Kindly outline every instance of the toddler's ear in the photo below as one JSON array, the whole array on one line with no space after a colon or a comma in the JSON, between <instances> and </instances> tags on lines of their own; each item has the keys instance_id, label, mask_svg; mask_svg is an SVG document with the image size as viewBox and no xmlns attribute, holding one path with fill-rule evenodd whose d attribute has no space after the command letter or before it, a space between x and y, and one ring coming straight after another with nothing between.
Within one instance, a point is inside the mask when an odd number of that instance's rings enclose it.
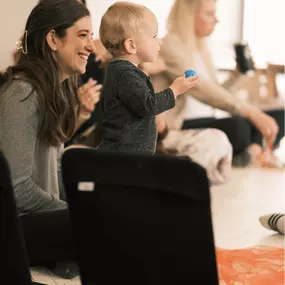
<instances>
[{"instance_id":1,"label":"toddler's ear","mask_svg":"<svg viewBox=\"0 0 285 285\"><path fill-rule=\"evenodd\" d=\"M136 54L137 50L136 43L134 38L128 38L124 41L124 45L125 51L129 54Z\"/></svg>"}]
</instances>

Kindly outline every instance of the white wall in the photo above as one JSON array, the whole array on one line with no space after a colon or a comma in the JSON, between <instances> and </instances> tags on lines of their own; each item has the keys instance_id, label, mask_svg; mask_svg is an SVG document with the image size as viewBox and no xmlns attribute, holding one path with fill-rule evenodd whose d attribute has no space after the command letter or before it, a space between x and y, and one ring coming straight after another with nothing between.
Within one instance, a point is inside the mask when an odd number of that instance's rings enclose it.
<instances>
[{"instance_id":1,"label":"white wall","mask_svg":"<svg viewBox=\"0 0 285 285\"><path fill-rule=\"evenodd\" d=\"M241 6L242 0L219 0L217 3L217 12L220 22L217 26L216 30L210 39L212 54L217 67L230 67L234 65L234 57L232 43L240 39L241 29ZM0 62L0 69L4 68L11 63L11 53L15 47L15 44L23 32L25 23L28 15L32 8L39 1L35 0L22 0L24 1L15 0L5 1L5 5L1 0L0 9L0 31L1 39ZM159 23L159 36L162 37L166 32L166 20L173 2L173 0L133 0L133 2L144 4L152 10L157 16ZM95 35L97 37L101 18L106 10L115 0L87 0L89 8L92 14L93 22L93 27Z\"/></svg>"},{"instance_id":2,"label":"white wall","mask_svg":"<svg viewBox=\"0 0 285 285\"><path fill-rule=\"evenodd\" d=\"M244 40L248 42L254 60L257 67L261 67L266 66L268 62L278 64L285 64L285 43L284 30L285 24L284 20L285 2L284 0L275 0L270 3L266 0L245 0L244 31L243 29L244 36ZM256 13L256 8L258 4L258 13Z\"/></svg>"},{"instance_id":3,"label":"white wall","mask_svg":"<svg viewBox=\"0 0 285 285\"><path fill-rule=\"evenodd\" d=\"M220 21L217 25L215 31L209 40L214 60L217 67L234 67L235 61L234 62L233 43L240 40L241 40L241 33L242 27L241 23L242 19L242 0L219 0L217 3L217 15ZM139 3L145 5L153 11L157 17L159 24L159 36L161 37L165 35L166 31L166 23L167 17L173 3L173 0L134 0L131 2ZM93 27L96 38L98 36L100 19L109 6L117 0L87 0L88 6L91 11L93 19Z\"/></svg>"},{"instance_id":4,"label":"white wall","mask_svg":"<svg viewBox=\"0 0 285 285\"><path fill-rule=\"evenodd\" d=\"M218 0L217 3L217 15L219 22L216 26L216 28L209 40L210 47L216 67L223 68L235 68L235 56L233 46L234 43L242 40L242 30L243 0Z\"/></svg>"},{"instance_id":5,"label":"white wall","mask_svg":"<svg viewBox=\"0 0 285 285\"><path fill-rule=\"evenodd\" d=\"M7 0L9 1L0 0L0 33L1 37L0 56L0 70L5 68L12 63L11 55L16 46L16 43L19 39L24 31L26 20L30 12L38 0L21 0L23 1L15 0Z\"/></svg>"},{"instance_id":6,"label":"white wall","mask_svg":"<svg viewBox=\"0 0 285 285\"><path fill-rule=\"evenodd\" d=\"M142 4L146 6L154 12L158 20L159 24L159 37L163 36L166 32L166 20L169 12L172 5L173 0L133 0L129 2L132 2ZM90 10L92 14L93 22L93 27L95 36L98 37L100 22L101 18L109 6L115 2L117 2L117 0L87 0L88 7Z\"/></svg>"}]
</instances>

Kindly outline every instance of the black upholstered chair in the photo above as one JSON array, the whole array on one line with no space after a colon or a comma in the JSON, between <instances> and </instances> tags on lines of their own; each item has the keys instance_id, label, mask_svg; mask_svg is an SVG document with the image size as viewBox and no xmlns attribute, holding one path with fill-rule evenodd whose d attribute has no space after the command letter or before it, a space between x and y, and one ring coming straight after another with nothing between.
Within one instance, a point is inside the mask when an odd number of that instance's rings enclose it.
<instances>
[{"instance_id":1,"label":"black upholstered chair","mask_svg":"<svg viewBox=\"0 0 285 285\"><path fill-rule=\"evenodd\" d=\"M193 284L214 285L218 284L210 205L209 184L205 170L195 163L186 159L162 156L148 156L125 154L97 152L91 149L70 149L65 152L62 160L63 176L75 238L82 283L90 285L113 284L176 285Z\"/></svg>"},{"instance_id":2,"label":"black upholstered chair","mask_svg":"<svg viewBox=\"0 0 285 285\"><path fill-rule=\"evenodd\" d=\"M0 250L1 268L0 273L2 284L21 285L41 284L40 283L32 282L28 264L28 260L26 252L25 245L23 238L22 230L20 225L13 192L8 164L2 152L0 150L0 181L1 203L0 210L1 208L1 252Z\"/></svg>"}]
</instances>

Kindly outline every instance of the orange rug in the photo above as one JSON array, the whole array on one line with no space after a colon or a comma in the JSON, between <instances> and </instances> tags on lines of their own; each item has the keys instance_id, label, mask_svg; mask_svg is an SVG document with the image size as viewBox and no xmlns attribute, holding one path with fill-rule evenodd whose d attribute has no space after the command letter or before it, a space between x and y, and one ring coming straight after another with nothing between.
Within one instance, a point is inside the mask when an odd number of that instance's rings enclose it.
<instances>
[{"instance_id":1,"label":"orange rug","mask_svg":"<svg viewBox=\"0 0 285 285\"><path fill-rule=\"evenodd\" d=\"M230 250L218 248L216 249L218 270L219 275L220 285L284 285L284 248L271 247L267 246L258 246L244 249Z\"/></svg>"}]
</instances>

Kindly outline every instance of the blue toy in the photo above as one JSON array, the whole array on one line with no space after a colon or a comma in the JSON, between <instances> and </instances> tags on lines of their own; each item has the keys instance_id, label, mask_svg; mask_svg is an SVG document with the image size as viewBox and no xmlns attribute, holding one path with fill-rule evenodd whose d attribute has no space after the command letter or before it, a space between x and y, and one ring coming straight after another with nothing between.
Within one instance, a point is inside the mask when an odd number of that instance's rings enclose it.
<instances>
[{"instance_id":1,"label":"blue toy","mask_svg":"<svg viewBox=\"0 0 285 285\"><path fill-rule=\"evenodd\" d=\"M187 78L191 76L196 76L197 74L195 70L191 69L187 70L185 72L185 77Z\"/></svg>"}]
</instances>

